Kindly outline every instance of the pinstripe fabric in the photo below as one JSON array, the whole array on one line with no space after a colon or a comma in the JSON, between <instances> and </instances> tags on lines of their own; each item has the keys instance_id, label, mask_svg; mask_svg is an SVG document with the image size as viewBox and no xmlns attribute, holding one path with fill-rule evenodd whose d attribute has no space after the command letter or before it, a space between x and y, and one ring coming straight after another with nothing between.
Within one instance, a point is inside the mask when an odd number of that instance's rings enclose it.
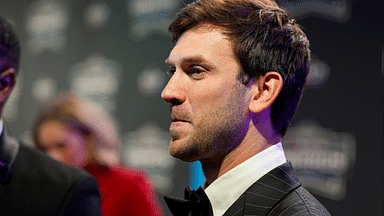
<instances>
[{"instance_id":1,"label":"pinstripe fabric","mask_svg":"<svg viewBox=\"0 0 384 216\"><path fill-rule=\"evenodd\" d=\"M223 216L238 216L247 215L251 216L264 215L272 216L313 215L330 215L328 211L307 191L301 186L298 180L295 176L290 161L269 172L256 182L227 210Z\"/></svg>"}]
</instances>

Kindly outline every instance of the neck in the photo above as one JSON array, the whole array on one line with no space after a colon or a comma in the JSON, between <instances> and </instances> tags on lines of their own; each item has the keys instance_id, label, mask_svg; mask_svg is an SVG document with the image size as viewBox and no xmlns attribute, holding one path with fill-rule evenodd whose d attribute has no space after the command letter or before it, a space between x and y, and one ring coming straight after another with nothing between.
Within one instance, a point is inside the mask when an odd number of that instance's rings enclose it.
<instances>
[{"instance_id":1,"label":"neck","mask_svg":"<svg viewBox=\"0 0 384 216\"><path fill-rule=\"evenodd\" d=\"M262 139L253 139L251 143L244 140L238 147L234 149L230 152L223 158L214 160L208 159L200 160L202 167L206 180L207 185L211 184L214 181L229 171L247 160L257 154L271 146L279 142L273 143L268 142Z\"/></svg>"},{"instance_id":2,"label":"neck","mask_svg":"<svg viewBox=\"0 0 384 216\"><path fill-rule=\"evenodd\" d=\"M202 167L206 180L207 185L211 184L215 180L234 168L260 152L275 144L281 142L282 137L279 135L271 135L272 133L266 133L265 131L266 125L262 125L258 124L253 121L246 134L244 138L237 147L233 149L227 154L221 158L211 159L213 158L200 160ZM262 128L262 130L259 129Z\"/></svg>"}]
</instances>

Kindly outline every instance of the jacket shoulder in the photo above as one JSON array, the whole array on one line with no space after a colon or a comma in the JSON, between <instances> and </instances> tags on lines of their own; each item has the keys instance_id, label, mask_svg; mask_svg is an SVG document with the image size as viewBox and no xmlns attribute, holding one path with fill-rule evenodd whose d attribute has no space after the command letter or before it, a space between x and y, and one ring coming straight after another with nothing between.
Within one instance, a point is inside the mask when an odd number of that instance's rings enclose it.
<instances>
[{"instance_id":1,"label":"jacket shoulder","mask_svg":"<svg viewBox=\"0 0 384 216\"><path fill-rule=\"evenodd\" d=\"M323 205L311 194L303 187L301 186L292 191L275 205L270 211L269 215L279 215L283 216L284 215L289 216L293 215L324 216L329 216L331 215Z\"/></svg>"},{"instance_id":2,"label":"jacket shoulder","mask_svg":"<svg viewBox=\"0 0 384 216\"><path fill-rule=\"evenodd\" d=\"M25 145L20 144L20 148L15 160L11 168L12 178L9 184L0 188L0 198L2 201L0 205L0 212L7 216L7 212L11 212L11 215L58 215L59 212L66 208L66 205L71 202L72 197L81 194L82 190L78 191L80 186L86 188L86 190L92 189L95 196L99 199L99 197L96 180L90 175L78 169L67 166L53 159L44 153Z\"/></svg>"},{"instance_id":3,"label":"jacket shoulder","mask_svg":"<svg viewBox=\"0 0 384 216\"><path fill-rule=\"evenodd\" d=\"M30 178L30 180L34 180L36 178L50 182L55 183L62 185L66 185L80 180L91 175L83 171L76 168L70 167L64 164L53 159L48 155L40 151L25 145L20 144L20 148L18 156L17 156L14 164L11 169L14 170L12 173L16 172L22 174L26 178Z\"/></svg>"}]
</instances>

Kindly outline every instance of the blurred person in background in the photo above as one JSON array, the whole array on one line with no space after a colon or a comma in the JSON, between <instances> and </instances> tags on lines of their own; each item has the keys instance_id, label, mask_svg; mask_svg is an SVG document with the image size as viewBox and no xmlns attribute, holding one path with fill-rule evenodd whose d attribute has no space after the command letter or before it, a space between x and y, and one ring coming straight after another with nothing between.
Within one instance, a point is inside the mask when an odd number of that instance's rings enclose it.
<instances>
[{"instance_id":1,"label":"blurred person in background","mask_svg":"<svg viewBox=\"0 0 384 216\"><path fill-rule=\"evenodd\" d=\"M103 215L108 216L125 215L135 216L149 215L147 216L163 215L155 190L148 176L141 170L124 166L120 164L119 155L120 143L118 130L114 121L106 112L98 108L78 95L71 93L64 93L58 97L49 105L42 110L32 129L34 142L37 148L45 152L54 158L68 165L83 169L96 177L98 183L101 196L101 207Z\"/></svg>"},{"instance_id":2,"label":"blurred person in background","mask_svg":"<svg viewBox=\"0 0 384 216\"><path fill-rule=\"evenodd\" d=\"M0 117L0 215L5 216L33 215L40 216L87 216L101 215L100 204L100 196L95 178L87 173L75 168L67 166L38 151L23 144L9 135L5 124ZM14 30L8 21L0 16L0 116L6 102L13 90L17 81L16 77L18 73L20 50L19 42Z\"/></svg>"}]
</instances>

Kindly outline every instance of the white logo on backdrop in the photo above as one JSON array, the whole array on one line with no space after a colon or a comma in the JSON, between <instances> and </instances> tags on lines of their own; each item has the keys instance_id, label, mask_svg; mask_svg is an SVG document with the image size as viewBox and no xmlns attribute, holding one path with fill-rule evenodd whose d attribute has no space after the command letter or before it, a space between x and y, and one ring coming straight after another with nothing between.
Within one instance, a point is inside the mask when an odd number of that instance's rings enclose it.
<instances>
[{"instance_id":1,"label":"white logo on backdrop","mask_svg":"<svg viewBox=\"0 0 384 216\"><path fill-rule=\"evenodd\" d=\"M89 5L86 9L84 15L84 21L87 26L92 30L98 30L104 26L105 26L108 21L109 21L112 10L111 9L106 3L100 2L98 3L94 3Z\"/></svg>"},{"instance_id":2,"label":"white logo on backdrop","mask_svg":"<svg viewBox=\"0 0 384 216\"><path fill-rule=\"evenodd\" d=\"M154 65L147 65L144 69L144 70L139 73L137 79L138 89L140 94L144 97L150 97L159 96L162 89L166 80L166 76L164 71L161 70L158 66Z\"/></svg>"},{"instance_id":3,"label":"white logo on backdrop","mask_svg":"<svg viewBox=\"0 0 384 216\"><path fill-rule=\"evenodd\" d=\"M356 139L351 133L339 132L334 132L333 130L323 127L313 120L309 119L300 122L296 125L290 128L284 138L283 143L287 160L291 161L299 179L304 187L316 194L335 200L340 200L345 197L347 188L347 177L348 171L352 168L355 163L356 157Z\"/></svg>"},{"instance_id":4,"label":"white logo on backdrop","mask_svg":"<svg viewBox=\"0 0 384 216\"><path fill-rule=\"evenodd\" d=\"M307 88L319 90L323 89L327 81L330 74L330 66L325 62L318 59L314 56L312 56L312 60L310 64L310 69L305 86Z\"/></svg>"},{"instance_id":5,"label":"white logo on backdrop","mask_svg":"<svg viewBox=\"0 0 384 216\"><path fill-rule=\"evenodd\" d=\"M351 16L351 11L350 0L308 0L304 1L294 0L277 0L278 5L285 9L297 20L306 18L307 17L314 16L333 21L338 22L344 23L348 22Z\"/></svg>"},{"instance_id":6,"label":"white logo on backdrop","mask_svg":"<svg viewBox=\"0 0 384 216\"><path fill-rule=\"evenodd\" d=\"M57 53L59 53L63 51L67 43L67 37L66 33L69 22L69 7L66 2L58 0L41 0L31 4L26 10L26 29L29 35L29 38L27 42L28 48L33 52L31 53L39 54L45 50Z\"/></svg>"},{"instance_id":7,"label":"white logo on backdrop","mask_svg":"<svg viewBox=\"0 0 384 216\"><path fill-rule=\"evenodd\" d=\"M169 193L173 188L173 169L177 160L171 156L168 151L168 147L171 139L169 132L163 130L153 121L149 121L144 123L134 131L125 133L123 136L124 148L122 160L127 165L144 169L149 173L155 185L158 192L163 193Z\"/></svg>"},{"instance_id":8,"label":"white logo on backdrop","mask_svg":"<svg viewBox=\"0 0 384 216\"><path fill-rule=\"evenodd\" d=\"M147 36L154 32L162 33L167 34L168 30L168 26L172 20L174 12L178 8L181 1L177 0L127 0L127 8L128 12L131 16L131 22L129 31L133 35L135 39L143 39Z\"/></svg>"},{"instance_id":9,"label":"white logo on backdrop","mask_svg":"<svg viewBox=\"0 0 384 216\"><path fill-rule=\"evenodd\" d=\"M74 65L70 70L69 74L70 86L70 90L75 93L79 94L95 105L100 107L111 113L115 111L117 102L117 98L116 97L121 85L122 77L122 67L117 61L108 59L103 55L94 53L92 54L81 62Z\"/></svg>"},{"instance_id":10,"label":"white logo on backdrop","mask_svg":"<svg viewBox=\"0 0 384 216\"><path fill-rule=\"evenodd\" d=\"M55 97L57 92L57 84L55 80L51 77L40 77L34 81L32 85L32 94L35 100L40 103L45 103L49 101Z\"/></svg>"}]
</instances>

